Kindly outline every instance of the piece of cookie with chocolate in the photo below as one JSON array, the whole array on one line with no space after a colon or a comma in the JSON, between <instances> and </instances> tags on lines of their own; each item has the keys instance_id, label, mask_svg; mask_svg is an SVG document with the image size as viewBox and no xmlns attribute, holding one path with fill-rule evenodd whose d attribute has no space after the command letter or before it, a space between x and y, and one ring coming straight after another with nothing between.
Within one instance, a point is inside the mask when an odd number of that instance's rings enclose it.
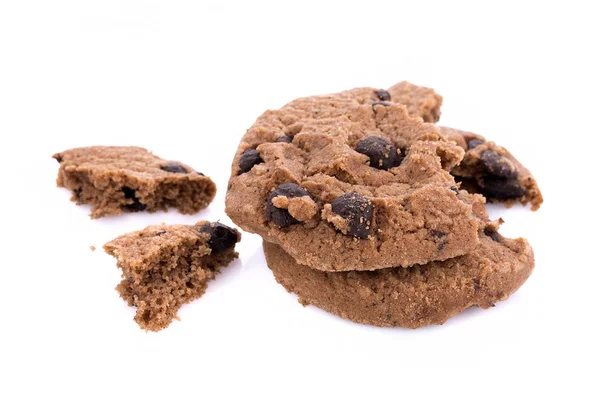
<instances>
[{"instance_id":1,"label":"piece of cookie with chocolate","mask_svg":"<svg viewBox=\"0 0 600 405\"><path fill-rule=\"evenodd\" d=\"M238 231L223 224L203 221L190 226L186 225L157 225L123 235L105 244L104 250L117 259L117 265L122 271L122 281L117 287L117 291L128 304L137 308L135 320L142 329L156 331L166 328L177 316L177 312L181 306L202 296L206 290L208 282L215 278L220 269L230 264L238 255L234 250L241 237Z\"/></svg>"},{"instance_id":2,"label":"piece of cookie with chocolate","mask_svg":"<svg viewBox=\"0 0 600 405\"><path fill-rule=\"evenodd\" d=\"M184 214L193 214L208 206L216 194L216 186L210 178L180 162L164 160L139 147L101 146L70 149L52 156L60 163L57 181L58 187L64 187L72 191L72 200L79 204L92 204L91 218L96 218L128 212L165 210L169 207L174 207Z\"/></svg>"},{"instance_id":3,"label":"piece of cookie with chocolate","mask_svg":"<svg viewBox=\"0 0 600 405\"><path fill-rule=\"evenodd\" d=\"M529 203L534 211L538 209L544 200L536 181L528 169L521 164L509 151L501 147L479 135L469 132L446 127L440 127L441 133L454 141L465 150L465 155L460 165L454 167L451 172L464 189L484 195L489 201L503 203L508 206L518 203L525 205Z\"/></svg>"}]
</instances>

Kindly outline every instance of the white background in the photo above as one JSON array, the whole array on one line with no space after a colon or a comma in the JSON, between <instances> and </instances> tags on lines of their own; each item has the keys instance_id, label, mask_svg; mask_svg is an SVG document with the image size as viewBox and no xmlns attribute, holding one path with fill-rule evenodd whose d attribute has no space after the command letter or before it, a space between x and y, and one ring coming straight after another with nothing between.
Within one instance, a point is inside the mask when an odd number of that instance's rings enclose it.
<instances>
[{"instance_id":1,"label":"white background","mask_svg":"<svg viewBox=\"0 0 600 405\"><path fill-rule=\"evenodd\" d=\"M599 403L598 292L600 266L595 255L599 250L598 191L599 29L594 2L391 2L333 3L305 1L292 3L171 1L48 1L0 0L0 143L2 174L0 236L0 404L301 403L541 403L550 399L576 404ZM202 219L229 221L224 214L224 194L236 143L258 115L300 96L332 92L360 86L387 87L402 80L433 87L445 97L441 123L480 133L511 150L535 175L547 201L537 213L524 208L489 207L491 216L507 220L501 231L509 237L526 236L535 248L537 266L531 278L513 298L487 311L472 309L444 324L415 331L358 326L311 307L304 308L276 282L266 266L257 235L245 234L239 249L241 258L212 283L204 297L180 310L181 320L160 333L143 333L132 320L134 313L113 290L121 277L113 259L101 251L102 244L120 234L161 222L190 224ZM96 144L144 146L164 158L180 160L213 177L220 191L210 208L194 216L138 213L92 221L88 209L69 202L69 192L54 185L58 164L49 156L65 149Z\"/></svg>"}]
</instances>

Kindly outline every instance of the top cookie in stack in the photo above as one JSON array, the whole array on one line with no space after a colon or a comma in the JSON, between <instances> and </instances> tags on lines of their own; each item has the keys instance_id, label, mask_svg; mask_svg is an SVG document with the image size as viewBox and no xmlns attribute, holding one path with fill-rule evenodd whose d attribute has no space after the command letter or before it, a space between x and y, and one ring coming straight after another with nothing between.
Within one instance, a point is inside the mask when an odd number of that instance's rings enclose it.
<instances>
[{"instance_id":1,"label":"top cookie in stack","mask_svg":"<svg viewBox=\"0 0 600 405\"><path fill-rule=\"evenodd\" d=\"M453 258L471 252L479 243L478 231L486 226L475 211L471 200L450 173L463 161L465 149L432 123L439 118L442 98L429 89L402 82L386 90L359 88L335 94L297 99L278 110L266 111L244 135L233 162L226 202L226 213L244 230L259 234L268 242L277 244L299 263L323 271L373 270L400 266L405 267Z\"/></svg>"}]
</instances>

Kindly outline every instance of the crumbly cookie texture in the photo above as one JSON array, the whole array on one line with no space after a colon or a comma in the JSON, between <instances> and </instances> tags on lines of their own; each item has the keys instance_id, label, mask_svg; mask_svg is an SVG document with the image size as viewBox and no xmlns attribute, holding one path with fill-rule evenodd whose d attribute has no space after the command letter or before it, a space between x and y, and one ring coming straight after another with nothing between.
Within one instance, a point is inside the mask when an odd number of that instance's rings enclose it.
<instances>
[{"instance_id":1,"label":"crumbly cookie texture","mask_svg":"<svg viewBox=\"0 0 600 405\"><path fill-rule=\"evenodd\" d=\"M213 223L203 221L191 226L185 225L164 225L150 226L142 230L123 235L105 244L104 250L117 259L117 265L122 271L122 280L116 289L129 306L137 306L137 311L134 319L143 330L157 331L166 328L177 315L179 308L184 304L201 297L205 292L208 282L214 279L220 268L225 267L239 256L234 250L241 237L238 231L217 222Z\"/></svg>"},{"instance_id":2,"label":"crumbly cookie texture","mask_svg":"<svg viewBox=\"0 0 600 405\"><path fill-rule=\"evenodd\" d=\"M57 185L72 190L72 200L79 204L92 204L91 218L96 218L128 212L165 210L169 207L174 207L184 214L192 214L208 206L216 194L216 186L210 178L180 162L164 160L139 147L101 146L95 146L71 149L52 156L60 163L57 181Z\"/></svg>"},{"instance_id":3,"label":"crumbly cookie texture","mask_svg":"<svg viewBox=\"0 0 600 405\"><path fill-rule=\"evenodd\" d=\"M279 246L267 242L263 244L267 262L277 280L288 292L297 294L302 305L314 305L340 317L359 323L388 327L417 328L433 324L441 324L473 305L486 309L494 306L495 302L507 299L512 294L529 278L534 266L534 257L532 249L525 239L506 239L491 228L481 231L479 246L468 254L441 262L433 262L408 268L394 268L371 272L355 271L335 273L319 271L299 264Z\"/></svg>"},{"instance_id":4,"label":"crumbly cookie texture","mask_svg":"<svg viewBox=\"0 0 600 405\"><path fill-rule=\"evenodd\" d=\"M244 135L234 158L226 201L226 212L235 223L247 231L259 234L268 242L278 244L299 263L325 271L372 270L395 266L408 266L462 255L477 247L479 223L471 203L456 194L456 184L449 171L461 161L464 155L463 149L442 135L435 125L423 122L437 120L441 98L431 90L403 82L386 90L359 88L335 94L297 99L278 110L265 112Z\"/></svg>"},{"instance_id":5,"label":"crumbly cookie texture","mask_svg":"<svg viewBox=\"0 0 600 405\"><path fill-rule=\"evenodd\" d=\"M543 198L536 182L529 170L522 165L510 152L479 135L469 132L446 127L440 127L441 133L454 141L465 150L465 155L460 165L453 168L451 172L467 191L483 194L490 202L501 202L508 206L518 203L525 205L529 203L533 211L537 210L543 202Z\"/></svg>"}]
</instances>

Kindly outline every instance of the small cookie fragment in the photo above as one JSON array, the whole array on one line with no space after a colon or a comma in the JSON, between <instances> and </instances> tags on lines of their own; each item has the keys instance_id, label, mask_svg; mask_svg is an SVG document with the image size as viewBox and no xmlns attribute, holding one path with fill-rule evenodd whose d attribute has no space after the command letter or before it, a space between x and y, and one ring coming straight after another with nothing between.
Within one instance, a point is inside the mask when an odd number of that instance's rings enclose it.
<instances>
[{"instance_id":1,"label":"small cookie fragment","mask_svg":"<svg viewBox=\"0 0 600 405\"><path fill-rule=\"evenodd\" d=\"M532 249L525 239L508 239L491 230L480 235L481 244L469 254L439 262L433 262L408 268L395 268L378 270L373 272L355 271L333 273L323 272L299 264L279 246L267 242L263 243L266 260L276 279L288 292L296 294L303 305L313 305L333 314L358 323L387 327L417 328L435 324L439 325L473 305L485 309L493 307L496 302L508 299L528 279L534 267L534 257Z\"/></svg>"},{"instance_id":2,"label":"small cookie fragment","mask_svg":"<svg viewBox=\"0 0 600 405\"><path fill-rule=\"evenodd\" d=\"M139 147L96 146L71 149L52 156L60 165L56 186L66 188L72 191L72 200L78 204L92 204L91 217L94 219L111 215L117 215L123 212L132 212L165 210L169 207L177 208L182 214L193 214L208 206L212 201L216 193L216 186L210 178L179 162L166 161Z\"/></svg>"},{"instance_id":3,"label":"small cookie fragment","mask_svg":"<svg viewBox=\"0 0 600 405\"><path fill-rule=\"evenodd\" d=\"M530 203L533 211L537 210L543 202L543 198L536 182L529 170L522 165L510 152L477 134L446 127L440 127L440 132L465 149L465 155L461 163L450 171L455 176L457 180L462 182L462 187L468 191L482 194L492 202L501 202L508 206L518 202L524 205Z\"/></svg>"},{"instance_id":4,"label":"small cookie fragment","mask_svg":"<svg viewBox=\"0 0 600 405\"><path fill-rule=\"evenodd\" d=\"M134 319L143 330L158 331L169 326L182 305L201 297L204 293L210 280L214 279L219 270L233 261L238 255L234 250L236 243L240 241L241 235L237 230L216 222L212 223L203 221L190 226L186 225L166 225L150 226L142 230L123 235L105 244L104 250L117 259L117 265L122 271L122 280L116 289L129 306L137 306L137 311Z\"/></svg>"}]
</instances>

